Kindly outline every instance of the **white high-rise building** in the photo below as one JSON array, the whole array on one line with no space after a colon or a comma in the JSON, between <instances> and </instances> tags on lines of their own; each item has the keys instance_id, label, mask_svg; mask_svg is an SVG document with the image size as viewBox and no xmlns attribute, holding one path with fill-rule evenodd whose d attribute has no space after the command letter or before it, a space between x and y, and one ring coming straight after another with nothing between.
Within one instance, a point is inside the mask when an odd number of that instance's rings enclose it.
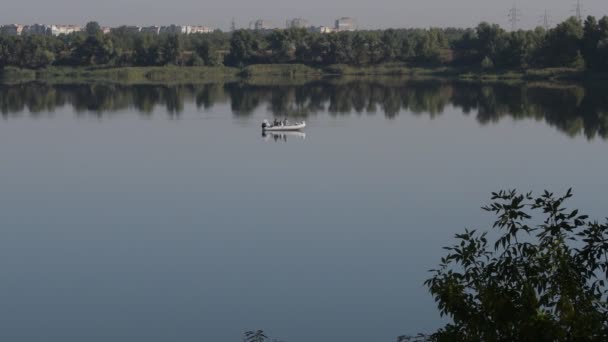
<instances>
[{"instance_id":1,"label":"white high-rise building","mask_svg":"<svg viewBox=\"0 0 608 342\"><path fill-rule=\"evenodd\" d=\"M348 17L344 17L337 19L335 22L335 30L338 31L355 31L357 28L357 24L355 19Z\"/></svg>"},{"instance_id":2,"label":"white high-rise building","mask_svg":"<svg viewBox=\"0 0 608 342\"><path fill-rule=\"evenodd\" d=\"M51 25L50 30L51 28L51 34L55 36L63 34L71 34L71 33L83 31L83 27L76 25Z\"/></svg>"}]
</instances>

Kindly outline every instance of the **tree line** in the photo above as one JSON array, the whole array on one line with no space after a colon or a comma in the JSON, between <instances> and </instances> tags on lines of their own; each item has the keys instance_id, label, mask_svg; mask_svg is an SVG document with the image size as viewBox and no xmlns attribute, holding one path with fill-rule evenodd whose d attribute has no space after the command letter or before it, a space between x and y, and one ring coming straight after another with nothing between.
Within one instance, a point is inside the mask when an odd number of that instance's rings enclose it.
<instances>
[{"instance_id":1,"label":"tree line","mask_svg":"<svg viewBox=\"0 0 608 342\"><path fill-rule=\"evenodd\" d=\"M219 31L205 34L157 34L134 32L127 27L119 27L104 35L96 21L88 23L84 31L55 37L42 35L0 36L0 67L10 66L35 69L51 66L159 66L168 65L191 66L245 66L250 64L297 63L320 67L335 64L363 66L385 63L398 62L413 66L461 66L491 69L508 69L562 67L586 68L592 70L608 70L608 16L598 20L591 15L583 22L573 17L548 30L541 28L508 32L496 24L482 23L473 29L446 28L414 29L393 29L369 31L343 32L324 34L296 28L266 32L247 30L239 30L229 33Z\"/></svg>"}]
</instances>

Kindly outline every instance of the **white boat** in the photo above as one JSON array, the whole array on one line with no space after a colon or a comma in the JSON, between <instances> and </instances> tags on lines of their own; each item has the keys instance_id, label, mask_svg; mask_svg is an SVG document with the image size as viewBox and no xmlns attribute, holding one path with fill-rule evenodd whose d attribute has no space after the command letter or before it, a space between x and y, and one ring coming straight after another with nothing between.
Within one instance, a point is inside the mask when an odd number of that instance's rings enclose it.
<instances>
[{"instance_id":1,"label":"white boat","mask_svg":"<svg viewBox=\"0 0 608 342\"><path fill-rule=\"evenodd\" d=\"M271 132L272 131L298 131L303 129L306 127L306 123L304 121L302 122L297 123L293 124L286 124L280 123L277 125L272 125L266 120L265 119L262 123L262 130Z\"/></svg>"}]
</instances>

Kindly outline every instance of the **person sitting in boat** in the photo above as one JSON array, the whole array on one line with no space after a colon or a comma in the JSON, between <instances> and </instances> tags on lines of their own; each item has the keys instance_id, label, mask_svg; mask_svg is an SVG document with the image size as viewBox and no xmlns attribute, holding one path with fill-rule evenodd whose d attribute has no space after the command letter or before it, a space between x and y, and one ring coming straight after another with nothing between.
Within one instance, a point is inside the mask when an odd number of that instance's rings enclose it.
<instances>
[{"instance_id":1,"label":"person sitting in boat","mask_svg":"<svg viewBox=\"0 0 608 342\"><path fill-rule=\"evenodd\" d=\"M288 121L286 117L285 117L283 121L283 126L287 126L288 125Z\"/></svg>"},{"instance_id":2,"label":"person sitting in boat","mask_svg":"<svg viewBox=\"0 0 608 342\"><path fill-rule=\"evenodd\" d=\"M279 126L280 123L278 119L276 117L273 122L273 127L275 126Z\"/></svg>"}]
</instances>

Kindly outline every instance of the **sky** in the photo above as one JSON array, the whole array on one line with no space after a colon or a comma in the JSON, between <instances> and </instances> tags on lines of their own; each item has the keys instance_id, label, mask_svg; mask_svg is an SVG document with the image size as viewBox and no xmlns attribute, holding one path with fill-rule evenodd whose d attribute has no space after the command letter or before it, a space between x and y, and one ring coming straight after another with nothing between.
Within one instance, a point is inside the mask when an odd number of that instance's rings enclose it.
<instances>
[{"instance_id":1,"label":"sky","mask_svg":"<svg viewBox=\"0 0 608 342\"><path fill-rule=\"evenodd\" d=\"M287 18L301 17L308 20L311 25L332 26L335 18L345 16L355 17L362 29L414 27L471 27L482 21L494 22L506 27L510 26L507 15L513 1L485 0L296 0L228 0L216 1L194 0L27 0L13 1L7 0L0 11L0 24L18 23L23 24L37 23L50 24L82 24L94 20L105 26L116 26L124 24L139 25L198 24L226 30L234 16L237 27L247 27L253 19L265 19L282 28ZM523 28L532 28L541 24L544 11L548 11L551 23L555 24L574 14L576 0L515 0L522 14L519 26ZM608 14L608 0L581 0L584 16L591 14L600 17Z\"/></svg>"}]
</instances>

